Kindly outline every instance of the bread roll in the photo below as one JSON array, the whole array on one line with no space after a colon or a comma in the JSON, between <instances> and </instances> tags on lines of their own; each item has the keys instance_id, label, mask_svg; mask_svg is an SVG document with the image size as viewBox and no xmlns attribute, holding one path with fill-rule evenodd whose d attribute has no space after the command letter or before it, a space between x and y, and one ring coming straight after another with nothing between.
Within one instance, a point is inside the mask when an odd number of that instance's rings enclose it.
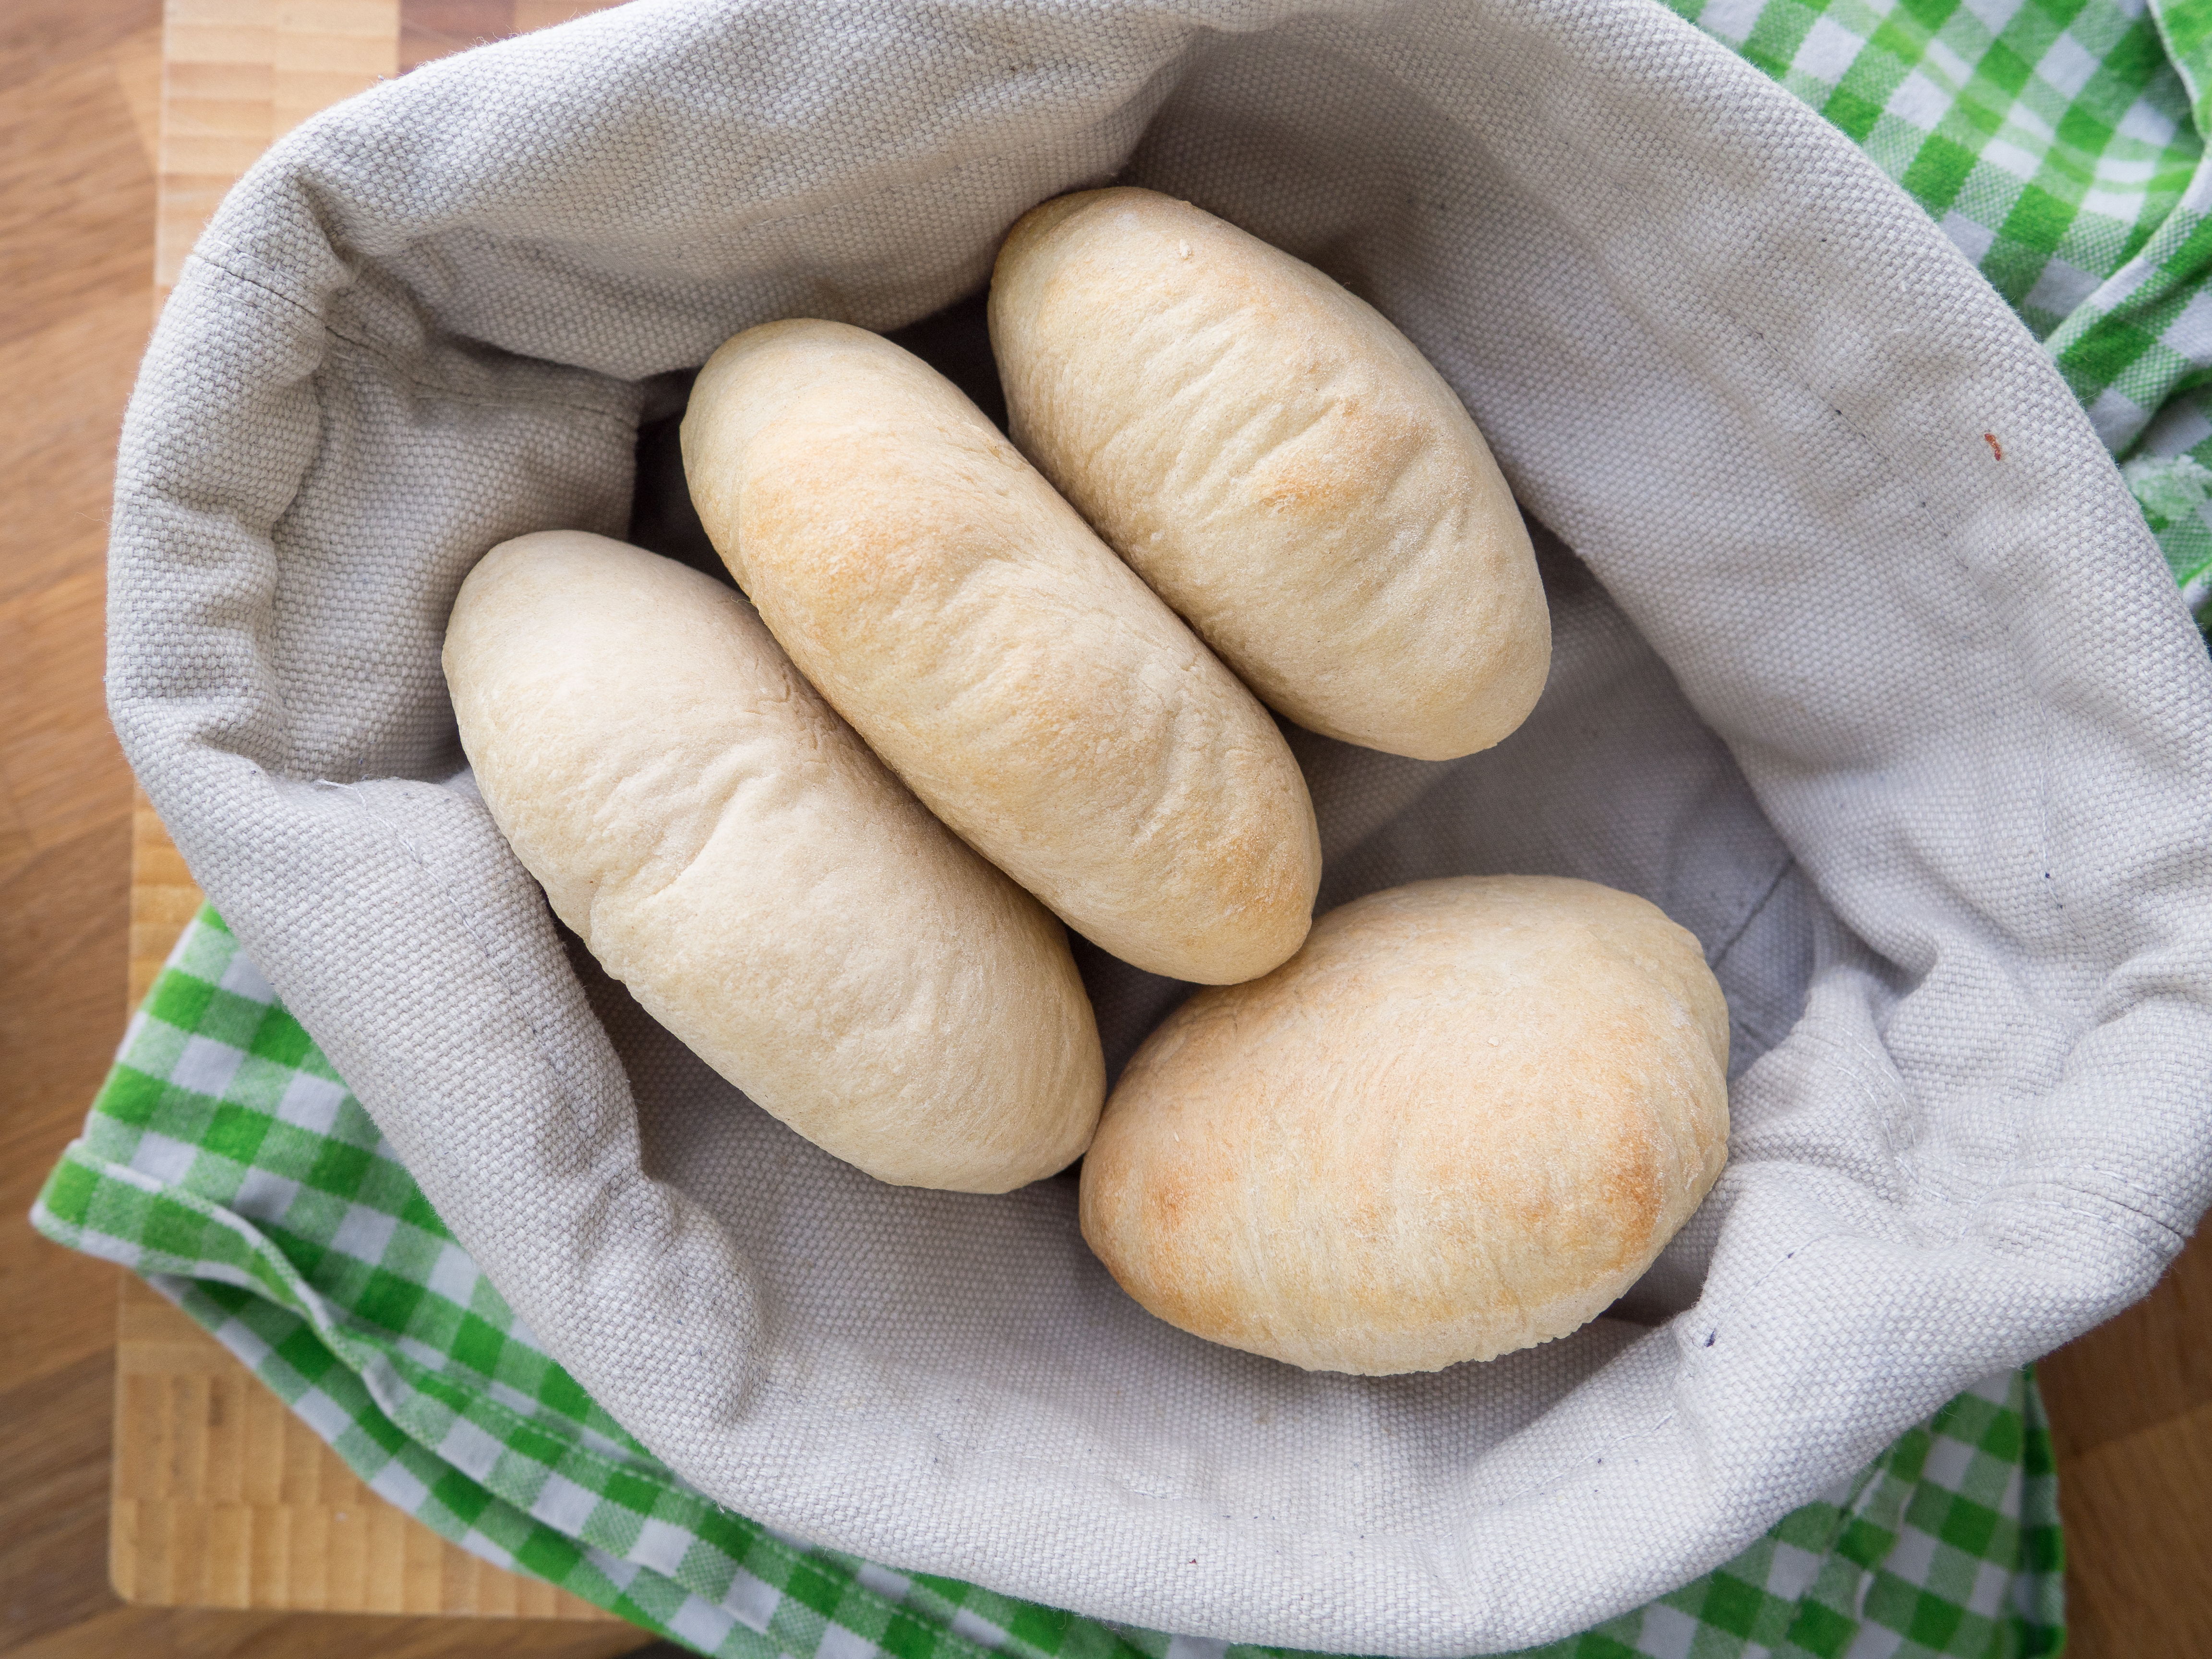
<instances>
[{"instance_id":1,"label":"bread roll","mask_svg":"<svg viewBox=\"0 0 2212 1659\"><path fill-rule=\"evenodd\" d=\"M889 1183L1000 1192L1059 1170L1085 1150L1104 1088L1095 1019L1059 923L931 817L799 676L741 598L707 576L641 550L580 532L528 535L492 549L465 580L450 620L443 659L465 748L491 815L559 915L653 1016L754 1101L818 1146Z\"/></svg>"},{"instance_id":2,"label":"bread roll","mask_svg":"<svg viewBox=\"0 0 2212 1659\"><path fill-rule=\"evenodd\" d=\"M1254 977L1288 957L1305 935L1319 875L1319 842L1305 783L1279 732L1250 694L1094 534L967 399L926 364L878 336L833 322L788 321L752 329L721 347L698 377L681 432L687 477L705 528L779 641L826 698L939 817L1079 932L1135 966L1176 978L1222 984Z\"/></svg>"},{"instance_id":3,"label":"bread roll","mask_svg":"<svg viewBox=\"0 0 2212 1659\"><path fill-rule=\"evenodd\" d=\"M1561 1337L1596 1315L1640 1275L1711 1187L1725 1158L1728 1010L1695 939L1644 900L1577 880L1479 877L1420 883L1349 902L1322 918L1297 957L1261 981L1194 996L1146 1041L1120 1079L1082 1169L1081 1223L1085 1237L1125 1289L1157 1316L1206 1339L1305 1368L1372 1375L1437 1369Z\"/></svg>"},{"instance_id":4,"label":"bread roll","mask_svg":"<svg viewBox=\"0 0 2212 1659\"><path fill-rule=\"evenodd\" d=\"M1389 322L1318 271L1188 204L1139 189L1118 188L1063 196L1018 222L997 258L988 320L1016 442L1092 526L1271 707L1307 728L1357 744L1425 759L1447 759L1492 746L1519 726L1543 689L1549 661L1549 621L1528 533L1481 435L1448 384Z\"/></svg>"}]
</instances>

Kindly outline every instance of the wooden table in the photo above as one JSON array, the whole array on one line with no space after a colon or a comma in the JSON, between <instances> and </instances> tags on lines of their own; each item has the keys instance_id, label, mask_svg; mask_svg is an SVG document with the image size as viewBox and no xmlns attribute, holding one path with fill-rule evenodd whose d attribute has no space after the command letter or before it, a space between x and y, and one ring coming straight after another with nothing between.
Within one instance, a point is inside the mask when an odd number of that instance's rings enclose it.
<instances>
[{"instance_id":1,"label":"wooden table","mask_svg":"<svg viewBox=\"0 0 2212 1659\"><path fill-rule=\"evenodd\" d=\"M194 900L151 815L133 812L129 779L106 729L100 695L101 555L115 428L148 323L152 270L168 282L219 193L276 133L322 103L445 51L590 9L542 0L170 0L166 55L159 0L6 0L0 22L0 362L11 393L0 415L0 1212L20 1217L77 1122L121 1030L126 963L136 994ZM112 1269L45 1243L18 1223L0 1229L0 1286L13 1313L0 1341L0 1652L28 1659L354 1656L613 1655L645 1638L605 1620L316 1616L297 1607L535 1613L552 1592L445 1555L443 1542L363 1492L320 1443L301 1444L280 1404L193 1325L131 1287L116 1319ZM2053 1356L2042 1372L2057 1430L2076 1659L2212 1656L2212 1249L2198 1240L2145 1303ZM229 1502L294 1510L228 1577L204 1545ZM140 1603L119 1606L106 1583L112 1518Z\"/></svg>"}]
</instances>

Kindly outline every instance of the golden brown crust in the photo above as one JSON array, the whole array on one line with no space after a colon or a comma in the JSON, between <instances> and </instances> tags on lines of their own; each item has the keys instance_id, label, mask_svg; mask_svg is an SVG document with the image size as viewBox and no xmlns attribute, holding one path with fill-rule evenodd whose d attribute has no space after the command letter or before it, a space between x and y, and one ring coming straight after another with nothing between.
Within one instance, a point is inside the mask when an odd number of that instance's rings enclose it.
<instances>
[{"instance_id":1,"label":"golden brown crust","mask_svg":"<svg viewBox=\"0 0 2212 1659\"><path fill-rule=\"evenodd\" d=\"M1540 693L1549 662L1549 620L1525 527L1479 431L1435 369L1378 313L1315 270L1195 208L1148 191L1121 187L1055 198L1019 221L999 253L990 300L990 326L1017 443L1099 532L1270 706L1317 732L1392 752L1441 760L1491 746L1519 725Z\"/></svg>"},{"instance_id":2,"label":"golden brown crust","mask_svg":"<svg viewBox=\"0 0 2212 1659\"><path fill-rule=\"evenodd\" d=\"M1154 1314L1202 1337L1309 1368L1375 1374L1434 1369L1563 1336L1599 1312L1640 1274L1702 1199L1725 1158L1727 1008L1694 939L1644 900L1582 882L1546 878L1469 878L1403 886L1340 907L1317 922L1298 956L1262 980L1197 994L1149 1038L1116 1085L1083 1170L1084 1236L1126 1290Z\"/></svg>"},{"instance_id":3,"label":"golden brown crust","mask_svg":"<svg viewBox=\"0 0 2212 1659\"><path fill-rule=\"evenodd\" d=\"M1278 729L1251 696L951 384L887 340L839 324L793 320L751 330L724 345L698 377L683 430L687 472L704 526L778 640L823 696L943 821L1081 933L1137 966L1182 979L1232 983L1273 968L1304 939L1319 876L1319 842L1304 780Z\"/></svg>"}]
</instances>

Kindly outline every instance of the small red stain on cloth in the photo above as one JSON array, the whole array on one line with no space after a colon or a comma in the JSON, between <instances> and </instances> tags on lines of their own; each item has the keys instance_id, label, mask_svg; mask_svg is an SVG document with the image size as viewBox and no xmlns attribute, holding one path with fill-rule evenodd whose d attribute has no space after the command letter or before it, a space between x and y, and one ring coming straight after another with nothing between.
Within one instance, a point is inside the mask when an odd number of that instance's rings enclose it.
<instances>
[{"instance_id":1,"label":"small red stain on cloth","mask_svg":"<svg viewBox=\"0 0 2212 1659\"><path fill-rule=\"evenodd\" d=\"M1984 440L1989 446L1995 459L2000 461L2003 459L2003 451L1996 437L1991 433L1985 432L1982 435Z\"/></svg>"}]
</instances>

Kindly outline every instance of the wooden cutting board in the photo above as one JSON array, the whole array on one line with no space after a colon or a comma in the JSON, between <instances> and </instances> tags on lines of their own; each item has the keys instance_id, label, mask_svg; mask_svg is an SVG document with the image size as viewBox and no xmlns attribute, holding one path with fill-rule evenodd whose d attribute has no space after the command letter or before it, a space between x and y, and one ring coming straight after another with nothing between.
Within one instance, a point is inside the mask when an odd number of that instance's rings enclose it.
<instances>
[{"instance_id":1,"label":"wooden cutting board","mask_svg":"<svg viewBox=\"0 0 2212 1659\"><path fill-rule=\"evenodd\" d=\"M542 1581L511 1573L472 1556L370 1492L281 1400L187 1316L135 1277L125 1278L118 1323L110 1568L117 1594L140 1605L611 1620L612 1616Z\"/></svg>"},{"instance_id":2,"label":"wooden cutting board","mask_svg":"<svg viewBox=\"0 0 2212 1659\"><path fill-rule=\"evenodd\" d=\"M116 1592L136 1604L611 1620L611 1616L574 1596L477 1559L373 1493L236 1358L141 1280L125 1275L118 1319L109 1568ZM167 0L164 20L155 246L157 304L176 280L188 251L222 196L277 136L325 106L444 53L601 9L599 0ZM202 898L158 819L142 796L134 814L129 944L129 1005L136 1009Z\"/></svg>"}]
</instances>

